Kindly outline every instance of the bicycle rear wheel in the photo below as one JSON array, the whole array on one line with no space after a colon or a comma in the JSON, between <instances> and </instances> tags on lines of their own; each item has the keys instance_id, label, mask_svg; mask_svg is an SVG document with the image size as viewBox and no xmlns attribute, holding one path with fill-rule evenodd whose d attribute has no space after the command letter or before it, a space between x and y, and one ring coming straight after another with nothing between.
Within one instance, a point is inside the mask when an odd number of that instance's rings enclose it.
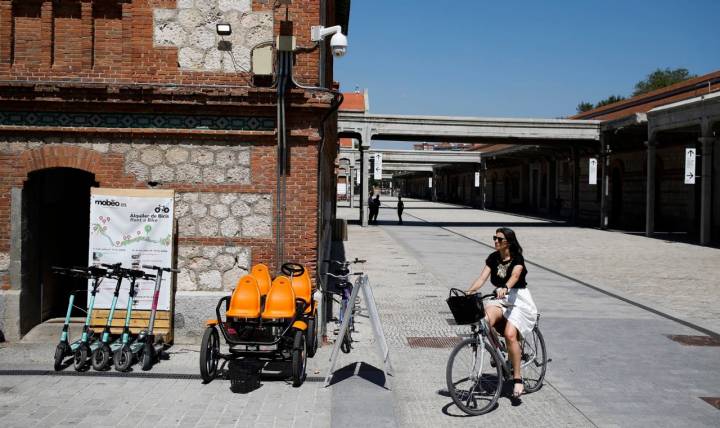
<instances>
[{"instance_id":1,"label":"bicycle rear wheel","mask_svg":"<svg viewBox=\"0 0 720 428\"><path fill-rule=\"evenodd\" d=\"M501 393L503 382L500 359L495 349L477 338L467 338L462 341L453 349L448 360L446 371L446 377L448 390L455 404L464 412L471 415L480 415L486 413L494 407Z\"/></svg>"},{"instance_id":2,"label":"bicycle rear wheel","mask_svg":"<svg viewBox=\"0 0 720 428\"><path fill-rule=\"evenodd\" d=\"M542 385L545 376L547 364L547 357L544 339L539 329L535 327L530 335L523 342L521 361L522 372L525 388L525 392L530 393L534 392L540 389Z\"/></svg>"}]
</instances>

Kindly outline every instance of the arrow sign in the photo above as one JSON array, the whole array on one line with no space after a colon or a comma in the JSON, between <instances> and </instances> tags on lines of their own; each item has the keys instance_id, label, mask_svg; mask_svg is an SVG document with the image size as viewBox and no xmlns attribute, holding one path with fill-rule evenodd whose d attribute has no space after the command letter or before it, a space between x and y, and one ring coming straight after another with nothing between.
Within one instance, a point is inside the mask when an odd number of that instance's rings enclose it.
<instances>
[{"instance_id":1,"label":"arrow sign","mask_svg":"<svg viewBox=\"0 0 720 428\"><path fill-rule=\"evenodd\" d=\"M590 158L589 161L589 171L588 175L589 179L589 184L592 185L597 185L597 159L595 158Z\"/></svg>"},{"instance_id":2,"label":"arrow sign","mask_svg":"<svg viewBox=\"0 0 720 428\"><path fill-rule=\"evenodd\" d=\"M696 148L686 148L685 165L685 177L684 184L695 184L696 172Z\"/></svg>"}]
</instances>

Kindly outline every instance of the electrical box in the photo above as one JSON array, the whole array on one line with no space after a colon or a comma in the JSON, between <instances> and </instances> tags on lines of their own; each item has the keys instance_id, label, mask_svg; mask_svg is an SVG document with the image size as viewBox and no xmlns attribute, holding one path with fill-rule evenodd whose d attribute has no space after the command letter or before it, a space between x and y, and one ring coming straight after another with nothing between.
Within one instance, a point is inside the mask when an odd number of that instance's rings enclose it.
<instances>
[{"instance_id":1,"label":"electrical box","mask_svg":"<svg viewBox=\"0 0 720 428\"><path fill-rule=\"evenodd\" d=\"M276 40L276 44L278 51L287 51L291 52L295 50L296 44L296 38L293 36L278 36Z\"/></svg>"},{"instance_id":2,"label":"electrical box","mask_svg":"<svg viewBox=\"0 0 720 428\"><path fill-rule=\"evenodd\" d=\"M268 45L256 48L252 51L252 73L258 75L271 75L273 71L272 56L272 46Z\"/></svg>"}]
</instances>

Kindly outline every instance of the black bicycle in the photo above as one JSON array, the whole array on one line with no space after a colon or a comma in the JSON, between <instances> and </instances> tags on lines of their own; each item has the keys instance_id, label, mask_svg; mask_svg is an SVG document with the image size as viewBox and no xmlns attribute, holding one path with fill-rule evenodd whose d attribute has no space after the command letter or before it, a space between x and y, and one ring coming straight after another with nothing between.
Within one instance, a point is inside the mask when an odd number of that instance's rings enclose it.
<instances>
[{"instance_id":1,"label":"black bicycle","mask_svg":"<svg viewBox=\"0 0 720 428\"><path fill-rule=\"evenodd\" d=\"M352 276L358 276L358 280L363 274L363 272L350 273L349 265L359 263L365 263L365 260L356 259L352 261L345 261L325 260L326 263L337 265L337 274L327 272L326 275L337 280L335 287L340 291L332 291L328 290L329 293L340 296L341 301L339 302L340 306L337 320L338 326L342 325L344 319L347 315L349 318L349 326L342 339L341 350L345 353L349 353L352 348L352 338L351 333L355 331L355 316L359 311L358 299L351 303L350 300L352 293L353 285L349 278Z\"/></svg>"}]
</instances>

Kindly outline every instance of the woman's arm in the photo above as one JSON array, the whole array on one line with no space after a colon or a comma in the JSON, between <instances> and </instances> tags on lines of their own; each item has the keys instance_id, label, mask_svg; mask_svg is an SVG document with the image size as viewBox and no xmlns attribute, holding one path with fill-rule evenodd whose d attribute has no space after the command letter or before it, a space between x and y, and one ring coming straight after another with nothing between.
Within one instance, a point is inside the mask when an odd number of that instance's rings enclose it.
<instances>
[{"instance_id":1,"label":"woman's arm","mask_svg":"<svg viewBox=\"0 0 720 428\"><path fill-rule=\"evenodd\" d=\"M505 288L499 288L497 291L497 298L503 298L509 291L519 280L523 270L525 266L518 265L513 268L512 273L510 278L506 281Z\"/></svg>"},{"instance_id":2,"label":"woman's arm","mask_svg":"<svg viewBox=\"0 0 720 428\"><path fill-rule=\"evenodd\" d=\"M474 292L482 287L489 277L491 273L490 267L486 265L481 273L481 275L476 279L472 285L467 291L468 294L474 293Z\"/></svg>"}]
</instances>

